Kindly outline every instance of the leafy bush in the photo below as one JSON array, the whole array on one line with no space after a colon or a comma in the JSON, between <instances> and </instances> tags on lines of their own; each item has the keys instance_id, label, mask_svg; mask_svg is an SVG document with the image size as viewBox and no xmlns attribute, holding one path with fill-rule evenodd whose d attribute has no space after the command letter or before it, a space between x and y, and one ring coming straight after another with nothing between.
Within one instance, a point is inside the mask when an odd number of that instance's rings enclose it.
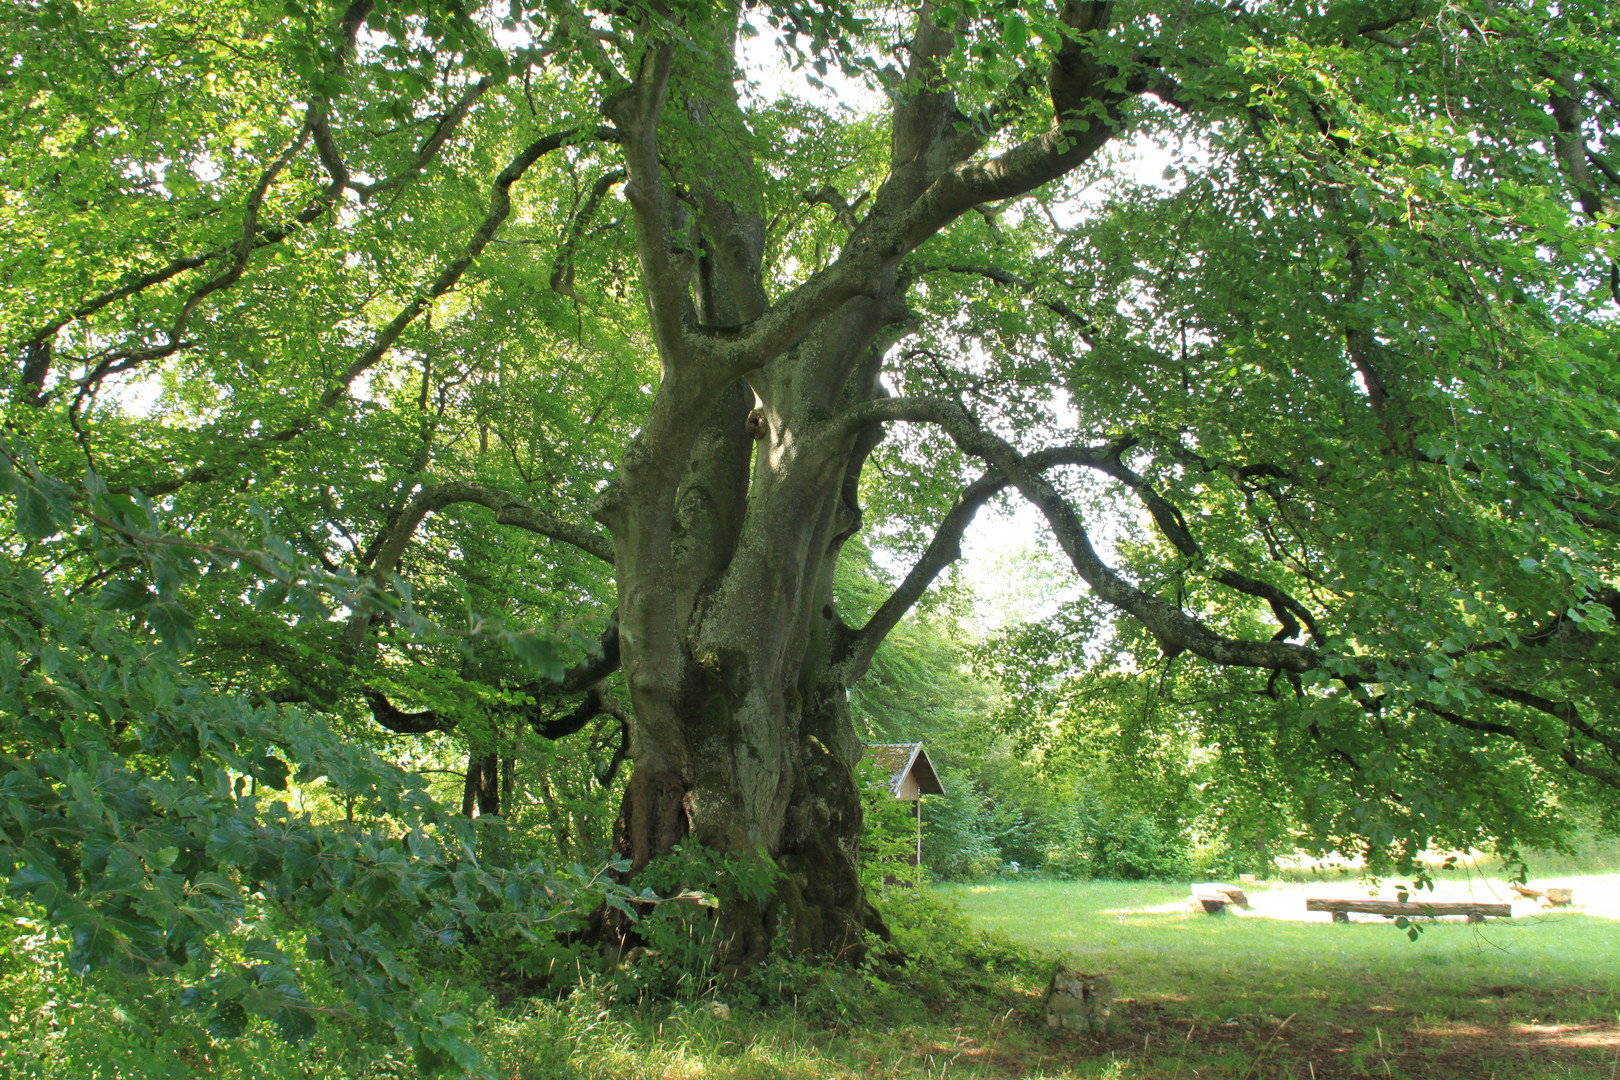
<instances>
[{"instance_id":1,"label":"leafy bush","mask_svg":"<svg viewBox=\"0 0 1620 1080\"><path fill-rule=\"evenodd\" d=\"M893 798L888 787L889 775L871 757L862 760L859 770L859 783L862 796L863 826L860 878L869 892L880 893L896 882L913 885L917 876L911 861L916 852L916 824L913 814L913 804Z\"/></svg>"},{"instance_id":2,"label":"leafy bush","mask_svg":"<svg viewBox=\"0 0 1620 1080\"><path fill-rule=\"evenodd\" d=\"M1130 807L1083 802L1076 805L1060 842L1048 849L1042 870L1060 877L1130 880L1175 878L1187 875L1192 870L1189 844L1185 836L1168 834L1152 816Z\"/></svg>"},{"instance_id":3,"label":"leafy bush","mask_svg":"<svg viewBox=\"0 0 1620 1080\"><path fill-rule=\"evenodd\" d=\"M0 451L0 495L10 500L18 533L41 544L72 535L110 568L93 603L67 594L58 582L8 559L0 560L0 871L8 900L41 928L40 947L111 1000L146 1011L174 1006L203 1018L210 1038L236 1038L271 1025L285 1040L308 1040L323 1013L304 993L310 967L321 966L337 1000L410 1048L422 1069L432 1072L474 1064L463 1016L412 969L412 951L453 945L468 934L542 936L598 902L624 903L626 891L599 872L548 873L539 863L506 870L481 863L470 823L443 810L414 777L294 709L262 704L213 688L178 662L195 635L191 617L175 599L179 582L196 580L219 561L285 563L275 554L205 548L162 535L151 505L87 484L102 529L74 536L82 498ZM330 823L290 796L292 787L334 790L360 814Z\"/></svg>"},{"instance_id":4,"label":"leafy bush","mask_svg":"<svg viewBox=\"0 0 1620 1080\"><path fill-rule=\"evenodd\" d=\"M714 992L722 976L717 960L722 955L727 913L733 908L761 910L773 895L782 873L764 852L752 857L723 855L690 840L648 864L635 879L643 887L642 906L634 931L644 944L630 951L611 977L611 994L622 1001L651 997L686 1001Z\"/></svg>"},{"instance_id":5,"label":"leafy bush","mask_svg":"<svg viewBox=\"0 0 1620 1080\"><path fill-rule=\"evenodd\" d=\"M979 790L971 774L964 770L942 770L941 778L946 794L927 798L923 813L923 859L926 866L941 877L952 880L978 880L993 874L1003 861L998 835L1014 823L1004 811L1000 812L993 801Z\"/></svg>"}]
</instances>

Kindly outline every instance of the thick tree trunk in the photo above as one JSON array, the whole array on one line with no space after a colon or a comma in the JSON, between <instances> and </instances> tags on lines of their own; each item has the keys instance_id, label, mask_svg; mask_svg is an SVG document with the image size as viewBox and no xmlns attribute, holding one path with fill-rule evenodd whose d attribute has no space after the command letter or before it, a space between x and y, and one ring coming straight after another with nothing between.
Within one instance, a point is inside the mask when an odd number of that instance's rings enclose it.
<instances>
[{"instance_id":1,"label":"thick tree trunk","mask_svg":"<svg viewBox=\"0 0 1620 1080\"><path fill-rule=\"evenodd\" d=\"M876 439L870 432L840 434L827 419L840 407L876 396L875 369L900 309L865 298L848 303L800 346L792 358L795 372L819 369L815 379L759 378L755 410L739 384L723 396L691 449L673 501L668 547L649 550L643 541L659 533L657 488L619 502L605 519L614 530L621 586L620 636L635 715L631 756L636 766L619 822L619 846L637 870L687 839L735 858L769 857L782 873L775 897L763 910L722 909L726 961L734 967L759 958L770 944L825 955L859 956L864 932L887 933L863 893L858 874L862 813L855 771L862 749L849 715L844 657L849 632L836 613L831 580L840 547L860 523L854 482ZM626 495L635 490L636 477L626 476Z\"/></svg>"},{"instance_id":2,"label":"thick tree trunk","mask_svg":"<svg viewBox=\"0 0 1620 1080\"><path fill-rule=\"evenodd\" d=\"M496 754L470 750L467 763L461 811L465 817L497 816L502 811L502 790L499 782L498 761Z\"/></svg>"},{"instance_id":3,"label":"thick tree trunk","mask_svg":"<svg viewBox=\"0 0 1620 1080\"><path fill-rule=\"evenodd\" d=\"M852 754L834 747L850 743L851 728L842 688L795 703L793 709L769 714L752 708L747 686L719 684L679 722L695 748L688 771L636 769L625 795L616 838L638 868L677 845L692 842L740 860L769 857L780 873L772 899L761 908L721 901L722 961L732 971L758 961L773 944L788 951L859 958L867 931L887 937L886 929L866 898L858 876L862 813ZM760 756L754 750L772 743L781 753ZM727 736L738 739L735 751L721 746Z\"/></svg>"},{"instance_id":4,"label":"thick tree trunk","mask_svg":"<svg viewBox=\"0 0 1620 1080\"><path fill-rule=\"evenodd\" d=\"M846 692L870 656L870 637L856 638L838 617L831 583L840 548L859 525L858 477L880 429L851 419L885 393L877 379L883 355L907 320L897 268L906 253L971 206L1017 194L1074 167L1108 137L1096 123L1085 136L1054 132L1009 151L992 169L958 170L981 146L981 136L967 129L938 68L955 41L925 10L918 20L892 132L891 169L840 254L836 273L814 275L786 306L769 304L764 272L766 180L750 157L729 51L707 57L661 45L642 54L634 83L605 104L621 138L644 295L662 374L651 408L594 511L613 536L622 666L633 712L631 755L635 769L619 822L621 848L638 870L686 839L739 859L767 856L784 874L763 911L736 904L722 909L726 959L734 965L756 958L773 938L791 949L856 956L864 929L882 930L858 883L861 801L854 770L862 751L849 717ZM660 116L680 116L677 136L660 141Z\"/></svg>"}]
</instances>

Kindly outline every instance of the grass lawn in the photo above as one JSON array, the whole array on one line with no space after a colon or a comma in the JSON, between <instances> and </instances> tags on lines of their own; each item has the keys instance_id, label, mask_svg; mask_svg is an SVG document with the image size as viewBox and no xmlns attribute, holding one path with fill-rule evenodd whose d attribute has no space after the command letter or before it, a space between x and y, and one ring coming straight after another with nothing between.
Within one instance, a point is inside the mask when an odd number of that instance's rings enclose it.
<instances>
[{"instance_id":1,"label":"grass lawn","mask_svg":"<svg viewBox=\"0 0 1620 1080\"><path fill-rule=\"evenodd\" d=\"M1304 912L1304 896L1366 897L1370 886L1354 876L1298 873L1248 886L1252 908L1213 916L1192 910L1186 884L1022 881L949 886L939 890L956 911L903 888L885 899L885 914L904 948L905 964L862 968L778 959L718 993L674 1005L656 996L634 1005L595 974L565 999L494 998L498 984L467 982L456 999L473 1020L491 1075L499 1080L1350 1080L1620 1080L1620 857L1538 866L1540 884L1573 886L1575 906L1551 912L1518 902L1511 920L1428 923L1415 942L1382 917L1343 925ZM141 1036L121 1011L46 1002L26 1017L0 993L0 1080L418 1080L405 1053L368 1029L334 1021L311 1044L288 1045L266 1030L245 1041L210 1044L193 1022ZM1111 977L1118 998L1107 1030L1091 1036L1054 1031L1043 1023L1040 993L1057 962ZM1506 884L1471 869L1440 874L1434 899L1507 900Z\"/></svg>"},{"instance_id":2,"label":"grass lawn","mask_svg":"<svg viewBox=\"0 0 1620 1080\"><path fill-rule=\"evenodd\" d=\"M1111 973L1118 994L1117 1031L1095 1041L1124 1066L1121 1077L1266 1077L1605 1078L1620 1076L1620 874L1559 876L1575 889L1576 907L1546 913L1520 902L1513 918L1474 925L1449 920L1429 923L1414 943L1382 917L1342 926L1303 912L1306 894L1349 898L1368 895L1366 882L1342 877L1249 886L1255 912L1212 916L1188 909L1186 886L1158 884L1020 882L946 888L976 923L1043 950L1066 955L1080 970ZM1434 899L1511 900L1504 883L1469 874L1443 874Z\"/></svg>"},{"instance_id":3,"label":"grass lawn","mask_svg":"<svg viewBox=\"0 0 1620 1080\"><path fill-rule=\"evenodd\" d=\"M953 954L925 944L897 982L849 971L805 978L806 994L765 1002L704 1000L674 1007L594 1009L578 994L564 1007L538 1003L489 1025L485 1044L501 1080L1242 1080L1542 1080L1613 1080L1620 1075L1620 872L1560 875L1555 883L1575 887L1575 907L1546 913L1521 902L1510 921L1429 923L1415 942L1383 918L1342 925L1303 912L1305 895L1367 896L1367 882L1344 876L1253 884L1251 911L1212 916L1190 910L1186 885L1010 881L941 889L966 915L972 928L954 931L955 949L979 955L975 964L952 967ZM1118 995L1109 1031L1089 1036L1053 1032L1042 1023L1039 1000L1045 976L1060 959L1090 973L1110 973ZM1508 899L1503 884L1471 872L1442 874L1434 899ZM1002 947L971 944L984 931L1039 950L1043 961L1032 969Z\"/></svg>"}]
</instances>

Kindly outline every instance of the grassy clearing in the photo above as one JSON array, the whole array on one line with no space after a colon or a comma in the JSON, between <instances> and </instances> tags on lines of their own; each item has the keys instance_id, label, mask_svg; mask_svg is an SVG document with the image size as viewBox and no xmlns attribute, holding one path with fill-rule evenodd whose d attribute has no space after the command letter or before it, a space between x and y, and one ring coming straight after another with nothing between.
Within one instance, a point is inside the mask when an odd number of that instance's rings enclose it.
<instances>
[{"instance_id":1,"label":"grassy clearing","mask_svg":"<svg viewBox=\"0 0 1620 1080\"><path fill-rule=\"evenodd\" d=\"M1492 1080L1613 1080L1620 1075L1620 877L1619 873L1557 876L1576 890L1576 908L1484 924L1434 923L1414 943L1382 918L1344 926L1303 914L1306 893L1365 894L1366 882L1336 874L1250 886L1254 912L1212 917L1190 910L1185 885L1017 881L942 889L964 914L953 916L926 899L892 898L889 910L911 961L880 974L783 963L720 995L678 1005L605 1005L602 991L584 987L562 1002L464 1003L480 1021L482 1048L498 1080L1282 1080ZM415 1069L381 1045L237 1047L223 1057L194 1041L126 1068L114 1050L117 1026L108 1026L72 1069L60 1053L46 1053L32 1068L0 1049L0 1077L213 1080L416 1077ZM1090 972L1111 971L1119 998L1110 1032L1094 1036L1057 1035L1040 1021L1040 991L1058 959ZM1442 875L1438 898L1498 892L1503 884L1471 870ZM68 1037L66 1018L42 1038Z\"/></svg>"},{"instance_id":2,"label":"grassy clearing","mask_svg":"<svg viewBox=\"0 0 1620 1080\"><path fill-rule=\"evenodd\" d=\"M1303 913L1305 895L1366 896L1367 882L1330 873L1314 880L1250 886L1257 915L1209 916L1189 910L1184 885L1033 882L959 887L947 890L976 922L1043 950L1070 955L1083 970L1111 971L1121 996L1119 1033L1103 1043L1130 1062L1122 1076L1343 1076L1612 1078L1620 1063L1620 874L1557 876L1576 890L1576 909L1545 913L1519 903L1514 918L1473 926L1452 920L1429 923L1414 943L1381 917L1342 926ZM1441 875L1435 899L1510 899L1505 883L1468 869Z\"/></svg>"},{"instance_id":3,"label":"grassy clearing","mask_svg":"<svg viewBox=\"0 0 1620 1080\"><path fill-rule=\"evenodd\" d=\"M1335 874L1252 886L1254 912L1212 917L1189 910L1185 885L1022 881L946 888L974 925L1041 951L1034 966L962 929L933 935L914 936L908 945L919 958L897 979L790 971L781 1000L760 1003L733 997L647 1011L590 1008L584 996L490 1023L487 1044L504 1080L912 1080L957 1077L967 1080L1238 1080L1385 1077L1391 1080L1611 1080L1620 1073L1620 874L1559 876L1576 890L1576 909L1541 913L1521 904L1513 921L1431 923L1414 943L1383 919L1340 926L1302 912L1305 894L1365 895L1367 882ZM1039 996L1044 975L1059 958L1091 972L1110 971L1120 995L1110 1033L1091 1037L1053 1034L1040 1023ZM1505 885L1471 869L1442 875L1436 898L1487 897Z\"/></svg>"},{"instance_id":4,"label":"grassy clearing","mask_svg":"<svg viewBox=\"0 0 1620 1080\"><path fill-rule=\"evenodd\" d=\"M1041 967L954 973L977 984L958 985L928 956L898 983L848 976L806 985L806 998L763 1008L702 1002L659 1013L545 1008L491 1028L491 1047L511 1080L718 1078L725 1080L910 1080L924 1077L1146 1080L1375 1077L1471 1080L1543 1078L1612 1080L1620 1065L1620 875L1562 875L1576 890L1578 908L1474 925L1442 921L1428 925L1415 943L1383 919L1348 925L1303 919L1305 893L1356 895L1367 883L1333 874L1312 883L1263 883L1252 889L1256 912L1297 908L1297 917L1208 916L1188 910L1184 885L1016 882L947 888L974 923L1047 953ZM1039 977L1059 955L1088 971L1111 971L1120 994L1113 1031L1096 1037L1055 1036L1039 1023ZM1438 896L1488 895L1504 883L1461 872L1442 876Z\"/></svg>"}]
</instances>

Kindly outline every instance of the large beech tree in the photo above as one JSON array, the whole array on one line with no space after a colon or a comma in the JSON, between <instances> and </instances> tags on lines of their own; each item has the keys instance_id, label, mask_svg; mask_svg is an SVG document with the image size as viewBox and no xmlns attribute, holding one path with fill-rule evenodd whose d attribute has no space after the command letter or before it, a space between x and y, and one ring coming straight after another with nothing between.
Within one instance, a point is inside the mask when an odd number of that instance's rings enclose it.
<instances>
[{"instance_id":1,"label":"large beech tree","mask_svg":"<svg viewBox=\"0 0 1620 1080\"><path fill-rule=\"evenodd\" d=\"M1339 844L1408 852L1427 843L1548 840L1579 806L1605 806L1620 783L1615 563L1620 433L1615 352L1616 16L1606 3L1434 2L796 4L500 2L483 9L440 0L208 4L47 0L5 12L4 339L13 365L9 437L57 477L94 472L112 493L143 493L194 539L261 520L303 559L408 591L412 610L476 612L456 648L410 638L393 601L316 618L232 563L150 594L199 615L194 666L271 701L358 716L391 732L465 737L467 810L500 808L500 748L515 729L557 739L588 731L631 764L616 841L637 868L684 841L774 862L785 873L767 910L725 909L738 962L778 941L832 954L878 925L856 878L860 815L848 697L887 635L959 554L964 527L993 499L1036 507L1088 598L1035 652L1129 673L1176 660L1181 683L1215 682L1244 707L1198 714L1202 738L1249 746L1284 789L1334 793L1325 812L1296 806L1302 825ZM839 588L840 554L865 522L910 568L858 619ZM128 576L61 535L12 552L91 588ZM1137 644L1128 664L1087 645L1110 629ZM192 633L170 606L156 631Z\"/></svg>"}]
</instances>

